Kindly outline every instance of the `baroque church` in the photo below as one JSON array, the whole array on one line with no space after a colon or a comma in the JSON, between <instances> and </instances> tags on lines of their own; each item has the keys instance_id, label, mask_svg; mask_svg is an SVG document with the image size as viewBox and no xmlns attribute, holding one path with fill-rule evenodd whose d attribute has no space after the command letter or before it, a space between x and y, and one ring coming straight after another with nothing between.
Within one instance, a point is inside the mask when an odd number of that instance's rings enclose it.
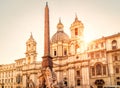
<instances>
[{"instance_id":1,"label":"baroque church","mask_svg":"<svg viewBox=\"0 0 120 88\"><path fill-rule=\"evenodd\" d=\"M87 44L84 41L84 24L79 20L77 16L76 16L74 20L71 24L70 29L71 37L67 35L68 34L64 32L64 26L60 19L57 25L56 32L52 37L50 40L50 56L52 57L53 65L53 70L56 74L58 83L62 83L65 86L69 88L107 88L111 86L114 86L111 88L120 88L120 33L111 35L110 36L102 37L98 39L92 41ZM29 39L27 40L26 45L26 49L25 56L26 57L15 60L15 63L0 65L0 87L3 88L39 88L39 75L41 72L42 62L38 61L36 61L37 55L40 52L36 52L37 44L32 34L31 34ZM47 4L46 6L47 8L49 9Z\"/></svg>"}]
</instances>

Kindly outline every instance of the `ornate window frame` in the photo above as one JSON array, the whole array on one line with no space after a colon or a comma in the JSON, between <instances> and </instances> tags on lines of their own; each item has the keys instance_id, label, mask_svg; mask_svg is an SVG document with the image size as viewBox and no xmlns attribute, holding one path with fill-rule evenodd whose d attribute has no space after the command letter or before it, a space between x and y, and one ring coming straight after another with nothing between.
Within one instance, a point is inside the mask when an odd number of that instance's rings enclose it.
<instances>
[{"instance_id":1,"label":"ornate window frame","mask_svg":"<svg viewBox=\"0 0 120 88\"><path fill-rule=\"evenodd\" d=\"M117 49L117 42L118 41L114 40L111 42L111 46L113 50L116 49Z\"/></svg>"},{"instance_id":2,"label":"ornate window frame","mask_svg":"<svg viewBox=\"0 0 120 88\"><path fill-rule=\"evenodd\" d=\"M91 73L91 77L102 76L106 76L107 74L107 65L105 64L100 63L96 63L95 65L90 67L91 71L90 69Z\"/></svg>"}]
</instances>

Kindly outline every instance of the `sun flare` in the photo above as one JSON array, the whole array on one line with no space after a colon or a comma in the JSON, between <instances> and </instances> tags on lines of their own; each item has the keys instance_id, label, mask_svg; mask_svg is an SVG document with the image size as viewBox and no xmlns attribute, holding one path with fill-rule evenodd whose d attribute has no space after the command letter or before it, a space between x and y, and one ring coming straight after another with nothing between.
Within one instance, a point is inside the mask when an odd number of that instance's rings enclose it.
<instances>
[{"instance_id":1,"label":"sun flare","mask_svg":"<svg viewBox=\"0 0 120 88\"><path fill-rule=\"evenodd\" d=\"M94 39L94 32L91 31L87 32L89 31L85 31L84 34L84 40L87 44L88 43Z\"/></svg>"}]
</instances>

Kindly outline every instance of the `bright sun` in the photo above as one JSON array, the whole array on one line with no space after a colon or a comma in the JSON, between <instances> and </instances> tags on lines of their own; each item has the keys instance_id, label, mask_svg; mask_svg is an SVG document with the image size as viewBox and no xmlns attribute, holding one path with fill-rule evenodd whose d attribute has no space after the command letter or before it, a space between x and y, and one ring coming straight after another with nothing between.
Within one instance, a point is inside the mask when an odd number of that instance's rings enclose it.
<instances>
[{"instance_id":1,"label":"bright sun","mask_svg":"<svg viewBox=\"0 0 120 88\"><path fill-rule=\"evenodd\" d=\"M87 32L89 31L84 31L84 41L87 43L93 40L94 38L94 33L91 31Z\"/></svg>"}]
</instances>

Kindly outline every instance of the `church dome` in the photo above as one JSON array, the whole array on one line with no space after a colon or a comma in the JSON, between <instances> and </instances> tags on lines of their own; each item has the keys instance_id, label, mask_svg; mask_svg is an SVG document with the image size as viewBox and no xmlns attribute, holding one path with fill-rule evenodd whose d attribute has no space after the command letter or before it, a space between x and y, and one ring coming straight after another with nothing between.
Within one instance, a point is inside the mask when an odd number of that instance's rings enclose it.
<instances>
[{"instance_id":1,"label":"church dome","mask_svg":"<svg viewBox=\"0 0 120 88\"><path fill-rule=\"evenodd\" d=\"M59 32L61 31L57 31L52 37L51 42L54 43L61 41L62 42L69 42L69 36L65 33L63 31Z\"/></svg>"},{"instance_id":2,"label":"church dome","mask_svg":"<svg viewBox=\"0 0 120 88\"><path fill-rule=\"evenodd\" d=\"M63 27L64 27L62 23L61 24L61 20L59 20L59 22L57 26L57 32L53 35L51 39L51 43L64 42L69 42L69 36L63 31Z\"/></svg>"}]
</instances>

